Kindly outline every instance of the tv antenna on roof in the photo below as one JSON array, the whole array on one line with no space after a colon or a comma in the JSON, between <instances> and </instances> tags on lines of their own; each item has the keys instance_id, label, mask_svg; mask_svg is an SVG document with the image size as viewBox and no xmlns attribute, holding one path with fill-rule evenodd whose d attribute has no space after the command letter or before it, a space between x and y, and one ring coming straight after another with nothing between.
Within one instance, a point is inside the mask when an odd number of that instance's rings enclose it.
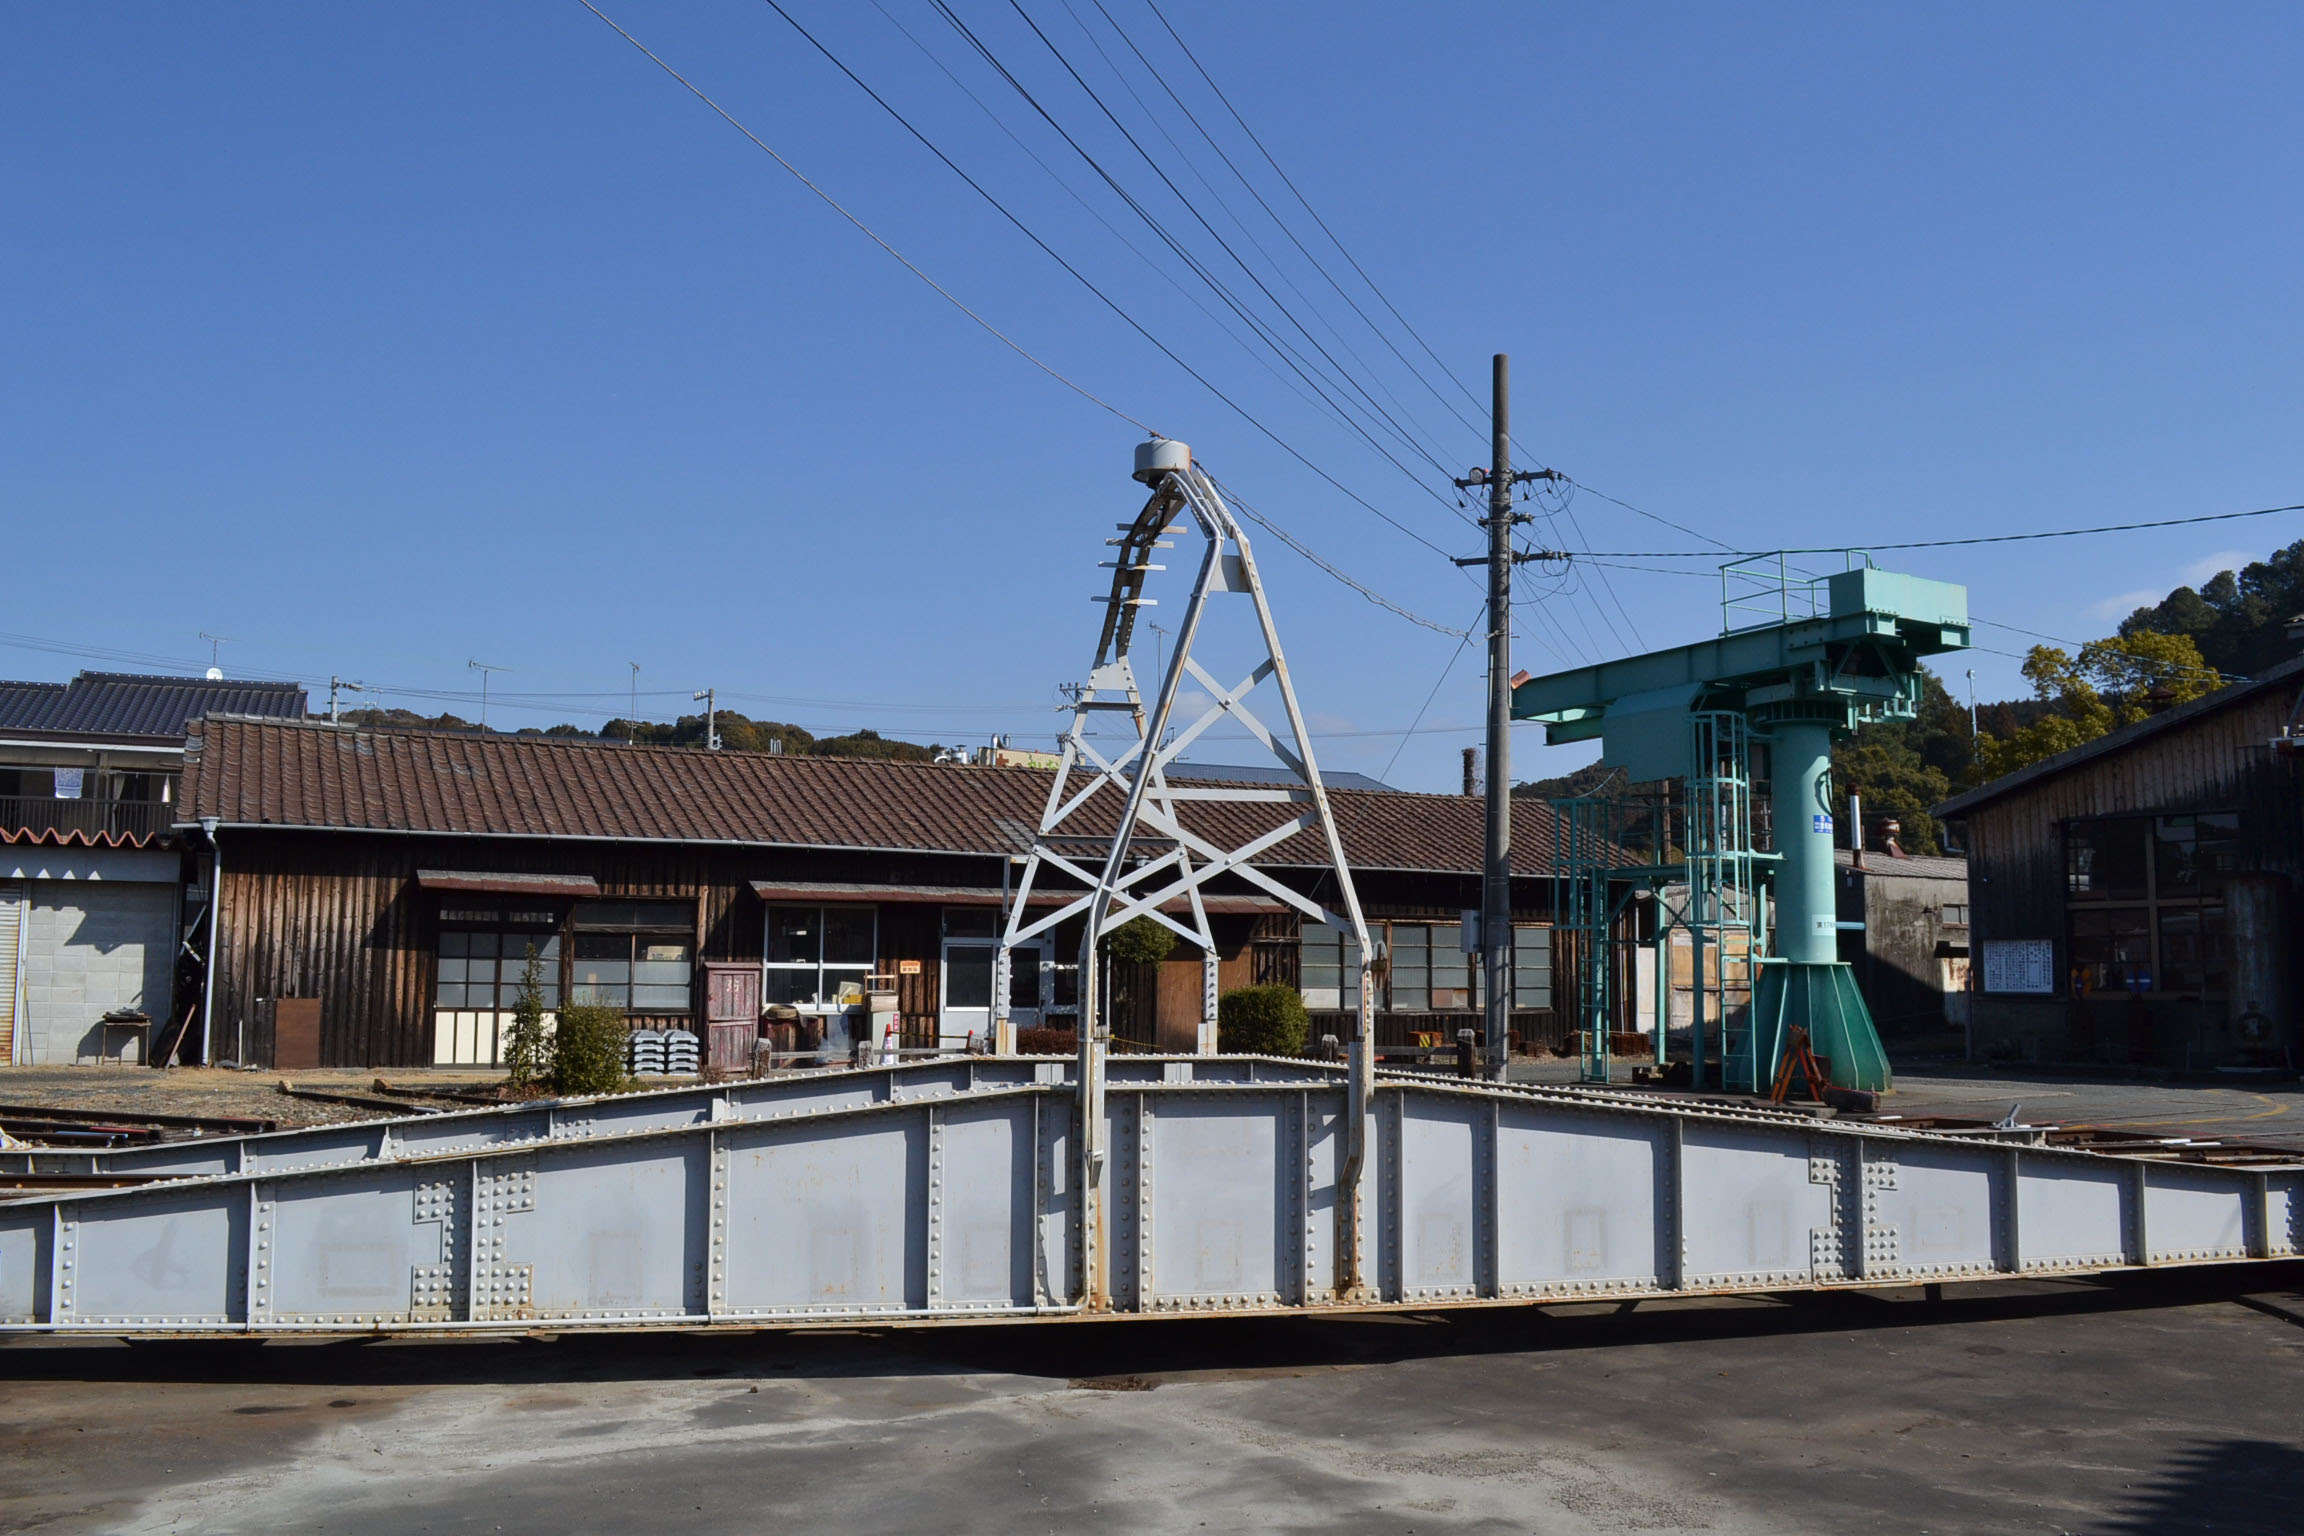
<instances>
[{"instance_id":1,"label":"tv antenna on roof","mask_svg":"<svg viewBox=\"0 0 2304 1536\"><path fill-rule=\"evenodd\" d=\"M199 632L199 638L211 642L211 662L205 675L211 680L222 680L224 676L220 664L220 644L234 641L236 637L225 636L208 632Z\"/></svg>"},{"instance_id":2,"label":"tv antenna on roof","mask_svg":"<svg viewBox=\"0 0 2304 1536\"><path fill-rule=\"evenodd\" d=\"M479 671L482 676L482 697L479 725L484 732L487 728L486 714L488 697L489 675L494 672L512 670L507 666L488 664L468 659L468 668Z\"/></svg>"}]
</instances>

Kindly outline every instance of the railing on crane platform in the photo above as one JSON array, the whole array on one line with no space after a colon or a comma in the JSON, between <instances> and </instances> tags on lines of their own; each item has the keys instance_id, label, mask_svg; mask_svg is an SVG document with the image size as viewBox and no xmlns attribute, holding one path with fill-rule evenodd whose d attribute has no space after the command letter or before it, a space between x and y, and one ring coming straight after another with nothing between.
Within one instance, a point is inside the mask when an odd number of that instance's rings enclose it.
<instances>
[{"instance_id":1,"label":"railing on crane platform","mask_svg":"<svg viewBox=\"0 0 2304 1536\"><path fill-rule=\"evenodd\" d=\"M1827 617L1831 611L1828 585L1831 575L1792 565L1788 552L1776 551L1724 563L1719 567L1722 583L1722 634ZM1870 556L1863 551L1844 551L1844 569L1874 568Z\"/></svg>"}]
</instances>

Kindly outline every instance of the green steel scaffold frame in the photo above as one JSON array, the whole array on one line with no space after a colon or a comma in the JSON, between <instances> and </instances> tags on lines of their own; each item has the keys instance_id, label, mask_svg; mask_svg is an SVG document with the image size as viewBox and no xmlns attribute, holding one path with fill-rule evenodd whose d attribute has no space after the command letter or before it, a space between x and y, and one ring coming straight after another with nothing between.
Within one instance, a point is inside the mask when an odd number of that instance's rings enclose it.
<instances>
[{"instance_id":1,"label":"green steel scaffold frame","mask_svg":"<svg viewBox=\"0 0 2304 1536\"><path fill-rule=\"evenodd\" d=\"M1686 932L1692 959L1690 1045L1694 1083L1702 1086L1715 1040L1727 1057L1733 1042L1749 1053L1747 1018L1754 981L1753 961L1766 947L1766 902L1757 869L1769 857L1754 850L1748 727L1741 714L1700 710L1688 717L1690 771L1681 782L1679 839L1673 839L1670 791L1587 795L1553 800L1560 828L1555 858L1560 930L1575 937L1581 1076L1587 1082L1608 1082L1613 1067L1608 1038L1627 973L1615 962L1616 925L1643 894L1656 903L1654 982L1657 1061L1662 1066L1670 1052L1673 932Z\"/></svg>"},{"instance_id":2,"label":"green steel scaffold frame","mask_svg":"<svg viewBox=\"0 0 2304 1536\"><path fill-rule=\"evenodd\" d=\"M1556 922L1558 930L1573 936L1577 986L1577 1015L1581 1036L1581 1080L1606 1084L1611 1074L1610 1032L1616 1013L1618 985L1612 945L1616 924L1655 865L1628 865L1625 861L1629 801L1621 795L1594 794L1553 800L1558 819L1555 844ZM1659 845L1666 835L1660 824L1656 829Z\"/></svg>"},{"instance_id":3,"label":"green steel scaffold frame","mask_svg":"<svg viewBox=\"0 0 2304 1536\"><path fill-rule=\"evenodd\" d=\"M1699 711L1690 716L1691 771L1686 781L1685 895L1679 927L1689 933L1691 953L1691 1083L1705 1087L1713 1028L1719 1032L1724 1063L1736 1039L1750 1040L1750 1029L1734 1030L1731 1025L1748 1024L1755 956L1765 952L1768 938L1767 905L1758 874L1765 857L1754 850L1749 725L1741 714L1730 711ZM1659 1065L1665 1058L1669 1012L1669 971L1660 959L1659 1002ZM1664 923L1659 922L1659 957L1669 953ZM1732 1000L1741 995L1745 1019L1732 1018Z\"/></svg>"}]
</instances>

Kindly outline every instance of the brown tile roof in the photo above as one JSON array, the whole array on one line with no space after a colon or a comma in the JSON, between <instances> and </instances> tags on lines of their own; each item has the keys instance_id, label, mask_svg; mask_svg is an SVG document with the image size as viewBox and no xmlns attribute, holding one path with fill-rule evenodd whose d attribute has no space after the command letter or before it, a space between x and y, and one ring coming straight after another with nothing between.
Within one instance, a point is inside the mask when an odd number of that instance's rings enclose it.
<instances>
[{"instance_id":1,"label":"brown tile roof","mask_svg":"<svg viewBox=\"0 0 2304 1536\"><path fill-rule=\"evenodd\" d=\"M156 844L161 834L81 829L32 829L0 827L0 845L108 848L143 848Z\"/></svg>"},{"instance_id":2,"label":"brown tile roof","mask_svg":"<svg viewBox=\"0 0 2304 1536\"><path fill-rule=\"evenodd\" d=\"M361 729L240 717L211 717L194 729L181 798L183 822L381 831L989 854L1024 852L1045 804L1050 775L1039 770L631 746L557 738ZM1482 801L1459 796L1331 789L1348 856L1356 868L1471 874L1481 868ZM1290 807L1196 802L1181 809L1187 825L1230 847L1279 822ZM1515 801L1515 872L1550 874L1554 824L1549 808ZM1299 833L1258 861L1271 866L1313 866L1324 862L1315 836Z\"/></svg>"}]
</instances>

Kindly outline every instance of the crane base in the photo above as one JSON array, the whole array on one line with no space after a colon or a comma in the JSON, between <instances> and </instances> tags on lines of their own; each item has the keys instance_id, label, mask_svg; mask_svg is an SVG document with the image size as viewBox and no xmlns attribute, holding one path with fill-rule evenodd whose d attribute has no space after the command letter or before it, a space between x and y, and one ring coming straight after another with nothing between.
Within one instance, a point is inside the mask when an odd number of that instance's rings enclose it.
<instances>
[{"instance_id":1,"label":"crane base","mask_svg":"<svg viewBox=\"0 0 2304 1536\"><path fill-rule=\"evenodd\" d=\"M1834 1085L1880 1092L1892 1087L1892 1072L1882 1044L1849 964L1842 962L1809 963L1765 960L1758 968L1748 1052L1739 1052L1728 1068L1733 1087L1765 1093L1790 1045L1792 1028L1805 1028L1814 1053L1825 1061Z\"/></svg>"}]
</instances>

